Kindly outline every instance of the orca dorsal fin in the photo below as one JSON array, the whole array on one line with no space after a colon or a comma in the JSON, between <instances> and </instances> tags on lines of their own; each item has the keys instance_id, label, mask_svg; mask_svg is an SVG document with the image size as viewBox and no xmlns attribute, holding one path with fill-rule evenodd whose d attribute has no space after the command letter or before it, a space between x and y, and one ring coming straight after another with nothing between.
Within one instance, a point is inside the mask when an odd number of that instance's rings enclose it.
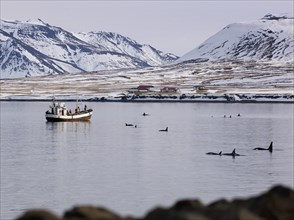
<instances>
[{"instance_id":1,"label":"orca dorsal fin","mask_svg":"<svg viewBox=\"0 0 294 220\"><path fill-rule=\"evenodd\" d=\"M232 155L236 155L236 149L234 148L233 152L232 150Z\"/></svg>"},{"instance_id":2,"label":"orca dorsal fin","mask_svg":"<svg viewBox=\"0 0 294 220\"><path fill-rule=\"evenodd\" d=\"M220 151L219 153L220 157L222 155L222 151Z\"/></svg>"},{"instance_id":3,"label":"orca dorsal fin","mask_svg":"<svg viewBox=\"0 0 294 220\"><path fill-rule=\"evenodd\" d=\"M271 153L273 150L273 142L271 142L268 148L268 149Z\"/></svg>"}]
</instances>

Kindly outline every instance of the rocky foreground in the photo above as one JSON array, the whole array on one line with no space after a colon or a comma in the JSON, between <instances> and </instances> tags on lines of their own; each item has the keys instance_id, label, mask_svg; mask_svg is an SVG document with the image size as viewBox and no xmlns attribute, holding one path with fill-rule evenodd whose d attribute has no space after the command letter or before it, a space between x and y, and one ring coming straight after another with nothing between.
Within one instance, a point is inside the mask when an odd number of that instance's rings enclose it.
<instances>
[{"instance_id":1,"label":"rocky foreground","mask_svg":"<svg viewBox=\"0 0 294 220\"><path fill-rule=\"evenodd\" d=\"M232 201L228 201L224 199L214 202L208 205L204 205L198 200L183 200L176 202L171 208L161 208L159 207L152 210L143 218L129 217L124 217L103 208L91 206L79 206L65 212L63 216L58 216L51 212L46 210L29 210L16 220L294 220L294 190L283 186L276 186L264 193L258 196L246 199L236 199Z\"/></svg>"}]
</instances>

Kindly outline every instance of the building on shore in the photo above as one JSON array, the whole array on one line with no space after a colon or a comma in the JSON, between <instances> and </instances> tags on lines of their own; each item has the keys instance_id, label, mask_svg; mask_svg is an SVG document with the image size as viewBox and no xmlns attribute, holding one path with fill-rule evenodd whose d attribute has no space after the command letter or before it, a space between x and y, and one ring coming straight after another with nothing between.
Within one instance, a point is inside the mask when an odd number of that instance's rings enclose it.
<instances>
[{"instance_id":1,"label":"building on shore","mask_svg":"<svg viewBox=\"0 0 294 220\"><path fill-rule=\"evenodd\" d=\"M164 88L160 89L160 92L163 93L179 93L180 92L179 88L175 87L162 87Z\"/></svg>"},{"instance_id":2,"label":"building on shore","mask_svg":"<svg viewBox=\"0 0 294 220\"><path fill-rule=\"evenodd\" d=\"M131 93L145 93L152 92L152 89L155 87L151 85L139 85L138 87L129 89L128 92Z\"/></svg>"}]
</instances>

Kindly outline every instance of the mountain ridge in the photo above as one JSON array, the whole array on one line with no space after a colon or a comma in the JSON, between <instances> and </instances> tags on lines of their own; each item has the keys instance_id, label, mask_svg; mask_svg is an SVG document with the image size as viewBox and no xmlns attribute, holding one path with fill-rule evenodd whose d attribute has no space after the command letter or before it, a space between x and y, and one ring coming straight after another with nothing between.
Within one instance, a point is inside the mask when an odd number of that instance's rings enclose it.
<instances>
[{"instance_id":1,"label":"mountain ridge","mask_svg":"<svg viewBox=\"0 0 294 220\"><path fill-rule=\"evenodd\" d=\"M228 25L214 35L209 38L197 47L179 58L177 62L186 61L192 59L206 59L210 60L231 59L256 60L272 60L285 61L294 60L294 35L293 37L294 20L292 17L282 16L275 16L271 14L269 14L256 21L252 21L233 23Z\"/></svg>"},{"instance_id":2,"label":"mountain ridge","mask_svg":"<svg viewBox=\"0 0 294 220\"><path fill-rule=\"evenodd\" d=\"M112 32L90 32L86 34L76 33L69 32L59 27L52 26L39 19L35 21L30 20L26 22L1 20L0 45L1 53L0 58L1 78L18 77L48 74L56 74L97 71L98 70L125 68L138 68L161 65L176 60L178 57L172 54L166 54L156 49L149 45L143 45L138 43L134 40Z\"/></svg>"},{"instance_id":3,"label":"mountain ridge","mask_svg":"<svg viewBox=\"0 0 294 220\"><path fill-rule=\"evenodd\" d=\"M279 61L294 62L294 18L283 15L279 16L268 14L259 20L234 23L228 25L214 35L209 38L197 47L178 59L176 55L169 53L164 53L147 44L141 44L132 39L113 32L96 31L72 33L65 30L59 27L49 25L40 19L23 22L17 21L7 21L1 20L0 43L0 62L1 78L20 77L36 75L93 72L104 70L131 68L140 68L160 66L185 62L197 62L236 60L251 61Z\"/></svg>"}]
</instances>

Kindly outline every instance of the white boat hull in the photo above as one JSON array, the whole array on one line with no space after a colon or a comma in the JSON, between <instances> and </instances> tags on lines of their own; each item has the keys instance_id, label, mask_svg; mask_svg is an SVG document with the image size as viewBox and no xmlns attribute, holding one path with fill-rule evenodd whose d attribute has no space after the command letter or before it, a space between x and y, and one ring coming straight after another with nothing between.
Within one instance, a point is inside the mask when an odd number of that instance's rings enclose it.
<instances>
[{"instance_id":1,"label":"white boat hull","mask_svg":"<svg viewBox=\"0 0 294 220\"><path fill-rule=\"evenodd\" d=\"M75 114L59 115L54 114L50 113L46 113L45 116L47 121L57 122L60 121L86 121L91 119L92 113L92 109L88 109L90 110L80 112L80 113Z\"/></svg>"}]
</instances>

